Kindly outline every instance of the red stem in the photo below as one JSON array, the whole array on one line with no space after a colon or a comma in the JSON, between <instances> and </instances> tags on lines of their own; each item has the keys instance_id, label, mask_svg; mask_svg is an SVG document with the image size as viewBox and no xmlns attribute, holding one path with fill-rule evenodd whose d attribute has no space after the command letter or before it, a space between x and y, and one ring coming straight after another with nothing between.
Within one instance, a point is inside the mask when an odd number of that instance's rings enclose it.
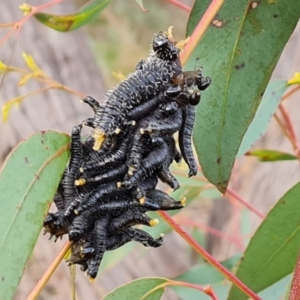
<instances>
[{"instance_id":1,"label":"red stem","mask_svg":"<svg viewBox=\"0 0 300 300\"><path fill-rule=\"evenodd\" d=\"M291 89L290 90L290 91L285 94L281 99L281 101L283 101L290 97L291 95L300 89L300 84L297 85Z\"/></svg>"},{"instance_id":2,"label":"red stem","mask_svg":"<svg viewBox=\"0 0 300 300\"><path fill-rule=\"evenodd\" d=\"M159 210L158 214L177 232L188 244L206 260L217 269L230 281L236 286L241 289L244 293L254 300L263 300L249 288L241 281L217 261L205 250L187 233L165 212Z\"/></svg>"},{"instance_id":3,"label":"red stem","mask_svg":"<svg viewBox=\"0 0 300 300\"><path fill-rule=\"evenodd\" d=\"M212 234L223 239L225 239L237 245L241 251L244 251L244 247L243 246L239 240L235 238L225 234L222 232L216 229L205 225L195 221L183 217L179 215L177 215L173 217L175 221L184 225L189 226L195 227L199 229Z\"/></svg>"},{"instance_id":4,"label":"red stem","mask_svg":"<svg viewBox=\"0 0 300 300\"><path fill-rule=\"evenodd\" d=\"M291 143L293 146L293 142L290 136L290 134L287 129L285 125L282 121L278 115L278 113L275 113L274 116L275 119L283 133L286 137Z\"/></svg>"},{"instance_id":5,"label":"red stem","mask_svg":"<svg viewBox=\"0 0 300 300\"><path fill-rule=\"evenodd\" d=\"M237 200L245 206L251 211L255 213L255 214L261 218L265 218L265 215L257 210L256 208L247 202L238 194L233 190L229 188L227 188L227 193L234 197Z\"/></svg>"},{"instance_id":6,"label":"red stem","mask_svg":"<svg viewBox=\"0 0 300 300\"><path fill-rule=\"evenodd\" d=\"M297 261L296 266L293 277L292 281L291 292L290 290L289 300L299 300L300 298L300 252Z\"/></svg>"},{"instance_id":7,"label":"red stem","mask_svg":"<svg viewBox=\"0 0 300 300\"><path fill-rule=\"evenodd\" d=\"M173 281L171 280L167 282L166 281L166 286L172 286L170 285L177 286L183 286L191 288L196 289L206 294L212 298L212 300L218 300L218 298L214 292L210 285L202 286L186 282L177 281Z\"/></svg>"},{"instance_id":8,"label":"red stem","mask_svg":"<svg viewBox=\"0 0 300 300\"><path fill-rule=\"evenodd\" d=\"M294 149L295 153L299 158L300 153L299 148L299 144L295 130L289 114L285 108L282 103L279 106L279 108L282 114L283 118L285 122L286 127L289 133Z\"/></svg>"},{"instance_id":9,"label":"red stem","mask_svg":"<svg viewBox=\"0 0 300 300\"><path fill-rule=\"evenodd\" d=\"M185 4L177 0L167 0L167 1L176 6L188 12L191 12L191 8Z\"/></svg>"},{"instance_id":10,"label":"red stem","mask_svg":"<svg viewBox=\"0 0 300 300\"><path fill-rule=\"evenodd\" d=\"M197 26L194 31L184 49L185 50L181 52L180 58L182 65L184 65L199 42L216 15L222 5L224 1L225 0L212 0L211 4L210 5L207 9Z\"/></svg>"}]
</instances>

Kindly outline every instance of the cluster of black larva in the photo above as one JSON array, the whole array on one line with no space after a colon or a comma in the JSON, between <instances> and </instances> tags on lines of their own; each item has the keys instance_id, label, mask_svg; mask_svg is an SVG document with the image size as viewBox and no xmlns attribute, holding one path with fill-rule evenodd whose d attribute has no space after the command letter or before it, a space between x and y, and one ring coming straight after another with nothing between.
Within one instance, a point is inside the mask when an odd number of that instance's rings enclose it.
<instances>
[{"instance_id":1,"label":"cluster of black larva","mask_svg":"<svg viewBox=\"0 0 300 300\"><path fill-rule=\"evenodd\" d=\"M102 107L93 97L86 97L83 101L93 109L94 116L73 127L70 147L71 157L54 199L58 212L49 213L44 222L45 231L58 238L67 233L72 242L72 254L69 260L70 264L80 264L91 279L96 277L104 252L115 249L130 241L137 241L148 247L158 247L162 244L163 236L155 239L143 230L132 227L139 224L154 226L158 221L149 218L145 213L149 211L181 209L184 205L186 200L176 201L164 192L155 188L159 179L175 190L179 188L179 183L169 170L172 160L178 162L183 158L189 166L189 177L197 174L197 165L192 152L191 138L195 117L195 106L200 102L200 91L206 89L210 83L210 79L202 76L201 70L183 72L179 59L179 50L170 37L170 33L159 32L153 39L153 51L147 59L141 61L137 66L135 72L130 75L113 90L107 94L106 105ZM83 124L93 128L92 133L82 143L81 130ZM177 150L173 136L178 131L180 152Z\"/></svg>"}]
</instances>

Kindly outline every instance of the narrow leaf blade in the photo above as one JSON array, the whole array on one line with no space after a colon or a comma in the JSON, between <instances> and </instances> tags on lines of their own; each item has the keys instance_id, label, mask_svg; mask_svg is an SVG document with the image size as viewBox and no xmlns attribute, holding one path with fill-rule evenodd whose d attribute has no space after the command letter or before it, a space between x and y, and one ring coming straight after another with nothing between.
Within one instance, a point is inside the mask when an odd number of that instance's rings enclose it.
<instances>
[{"instance_id":1,"label":"narrow leaf blade","mask_svg":"<svg viewBox=\"0 0 300 300\"><path fill-rule=\"evenodd\" d=\"M88 3L81 8L76 14L68 15L58 15L43 13L38 13L34 14L35 18L43 24L55 30L65 32L77 29L81 27L94 19L108 4L111 0L95 0Z\"/></svg>"},{"instance_id":2,"label":"narrow leaf blade","mask_svg":"<svg viewBox=\"0 0 300 300\"><path fill-rule=\"evenodd\" d=\"M283 95L288 87L287 82L283 80L277 80L269 82L269 83L257 110L255 114L254 118L247 130L243 138L240 148L238 152L237 157L244 155L254 144L266 131L269 123L278 106Z\"/></svg>"},{"instance_id":3,"label":"narrow leaf blade","mask_svg":"<svg viewBox=\"0 0 300 300\"><path fill-rule=\"evenodd\" d=\"M0 238L0 300L12 299L16 288L23 273L25 265L32 252L37 238L42 226L44 218L54 195L68 159L69 135L51 131L36 133L20 143L10 155L7 159L0 175L0 209L3 213L0 222L1 233Z\"/></svg>"},{"instance_id":4,"label":"narrow leaf blade","mask_svg":"<svg viewBox=\"0 0 300 300\"><path fill-rule=\"evenodd\" d=\"M158 278L152 277L154 278L148 277L150 278L141 278L133 281L127 284L121 286L111 292L105 296L102 300L125 300L123 299L139 300L143 299L148 300L159 300L164 292L164 287L156 289L159 285L166 283L168 280L164 278ZM149 292L151 293L147 297L143 298Z\"/></svg>"},{"instance_id":5,"label":"narrow leaf blade","mask_svg":"<svg viewBox=\"0 0 300 300\"><path fill-rule=\"evenodd\" d=\"M299 222L300 200L300 183L298 183L293 187L283 196L269 213L252 238L237 269L236 276L240 279L255 292L259 292L278 281L293 271L298 255L300 247L300 227ZM232 300L239 299L239 300L248 299L247 296L236 287L232 287L229 294L228 300Z\"/></svg>"},{"instance_id":6,"label":"narrow leaf blade","mask_svg":"<svg viewBox=\"0 0 300 300\"><path fill-rule=\"evenodd\" d=\"M279 161L286 160L297 160L298 158L294 155L287 153L275 150L261 149L257 150L248 151L245 155L250 156L256 156L260 161L265 162Z\"/></svg>"}]
</instances>

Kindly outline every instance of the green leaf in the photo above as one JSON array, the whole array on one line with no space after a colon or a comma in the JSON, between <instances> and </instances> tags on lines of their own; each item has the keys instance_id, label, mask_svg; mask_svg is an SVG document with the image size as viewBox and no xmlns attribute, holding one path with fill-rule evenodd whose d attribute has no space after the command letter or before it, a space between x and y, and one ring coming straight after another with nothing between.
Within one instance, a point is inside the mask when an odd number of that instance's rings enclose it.
<instances>
[{"instance_id":1,"label":"green leaf","mask_svg":"<svg viewBox=\"0 0 300 300\"><path fill-rule=\"evenodd\" d=\"M148 277L150 278L141 278L133 281L127 284L121 286L111 292L105 296L102 300L141 300L141 299L148 300L159 300L164 292L164 287L156 289L159 285L168 282L168 279L162 278L154 278ZM142 297L149 293L147 297L144 298Z\"/></svg>"},{"instance_id":2,"label":"green leaf","mask_svg":"<svg viewBox=\"0 0 300 300\"><path fill-rule=\"evenodd\" d=\"M237 156L241 156L253 146L256 141L266 132L268 125L280 102L280 100L283 95L288 87L287 82L283 80L277 80L269 82L269 83L257 110L254 118L247 130L244 136L239 150Z\"/></svg>"},{"instance_id":3,"label":"green leaf","mask_svg":"<svg viewBox=\"0 0 300 300\"><path fill-rule=\"evenodd\" d=\"M34 134L20 143L8 157L5 162L0 175L0 193L1 197L0 206L1 215L0 222L1 233L0 238L0 300L8 300L12 299L16 288L23 273L25 265L31 254L43 224L43 220L56 191L57 187L66 165L68 159L69 137L65 134L51 131L43 132L45 131Z\"/></svg>"},{"instance_id":4,"label":"green leaf","mask_svg":"<svg viewBox=\"0 0 300 300\"><path fill-rule=\"evenodd\" d=\"M212 288L218 297L218 299L225 299L228 293L231 283L217 270L213 267L207 263L201 263L194 267L189 270L178 277L174 278L174 280L182 281L201 285L205 285L209 284ZM180 299L187 300L193 299L202 300L206 300L210 298L208 296L196 290L192 289L188 289L184 287L180 286L170 287L179 295ZM236 255L227 260L221 264L229 270L232 272L240 258L240 255Z\"/></svg>"},{"instance_id":5,"label":"green leaf","mask_svg":"<svg viewBox=\"0 0 300 300\"><path fill-rule=\"evenodd\" d=\"M295 27L298 21L300 13L300 1L296 0L259 1L233 0L226 0L189 60L184 69L192 70L197 66L203 66L203 74L212 78L212 83L208 89L203 92L203 97L198 108L194 136L195 145L204 174L223 194L226 190L235 158L244 135L253 118L274 68L284 47ZM187 35L191 34L211 2L210 0L196 1L195 2L188 24Z\"/></svg>"},{"instance_id":6,"label":"green leaf","mask_svg":"<svg viewBox=\"0 0 300 300\"><path fill-rule=\"evenodd\" d=\"M293 271L300 248L300 225L299 221L300 201L300 183L298 183L288 191L278 202L266 217L250 241L236 272L236 276L241 280L255 292L259 292L278 281ZM248 299L246 295L236 287L232 287L228 300L238 300Z\"/></svg>"},{"instance_id":7,"label":"green leaf","mask_svg":"<svg viewBox=\"0 0 300 300\"><path fill-rule=\"evenodd\" d=\"M255 150L249 151L244 155L249 156L256 156L260 161L265 162L277 161L288 160L297 160L298 158L294 155L287 153L275 150L259 149L260 150Z\"/></svg>"},{"instance_id":8,"label":"green leaf","mask_svg":"<svg viewBox=\"0 0 300 300\"><path fill-rule=\"evenodd\" d=\"M65 32L77 29L81 27L94 19L108 4L111 0L97 0L93 1L90 1L85 5L81 7L79 11L75 14L71 15L58 15L43 13L38 13L34 14L35 18L43 24L55 30Z\"/></svg>"}]
</instances>

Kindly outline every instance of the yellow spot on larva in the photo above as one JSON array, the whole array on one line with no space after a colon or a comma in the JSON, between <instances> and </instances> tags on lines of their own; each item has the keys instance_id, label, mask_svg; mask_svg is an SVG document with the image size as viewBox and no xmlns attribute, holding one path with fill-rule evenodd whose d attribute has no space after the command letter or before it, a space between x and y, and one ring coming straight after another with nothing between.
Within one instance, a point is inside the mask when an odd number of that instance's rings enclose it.
<instances>
[{"instance_id":1,"label":"yellow spot on larva","mask_svg":"<svg viewBox=\"0 0 300 300\"><path fill-rule=\"evenodd\" d=\"M186 205L186 200L187 202L186 197L183 197L180 201L183 207L184 206Z\"/></svg>"},{"instance_id":2,"label":"yellow spot on larva","mask_svg":"<svg viewBox=\"0 0 300 300\"><path fill-rule=\"evenodd\" d=\"M102 143L104 142L106 137L104 132L100 129L99 128L95 128L92 132L92 137L94 138L95 142L93 148L93 150L98 151L101 147Z\"/></svg>"},{"instance_id":3,"label":"yellow spot on larva","mask_svg":"<svg viewBox=\"0 0 300 300\"><path fill-rule=\"evenodd\" d=\"M139 199L138 200L141 205L143 205L145 204L145 198L143 197Z\"/></svg>"},{"instance_id":4,"label":"yellow spot on larva","mask_svg":"<svg viewBox=\"0 0 300 300\"><path fill-rule=\"evenodd\" d=\"M78 186L82 186L86 184L86 179L82 178L77 179L79 180L75 180L75 185Z\"/></svg>"}]
</instances>

